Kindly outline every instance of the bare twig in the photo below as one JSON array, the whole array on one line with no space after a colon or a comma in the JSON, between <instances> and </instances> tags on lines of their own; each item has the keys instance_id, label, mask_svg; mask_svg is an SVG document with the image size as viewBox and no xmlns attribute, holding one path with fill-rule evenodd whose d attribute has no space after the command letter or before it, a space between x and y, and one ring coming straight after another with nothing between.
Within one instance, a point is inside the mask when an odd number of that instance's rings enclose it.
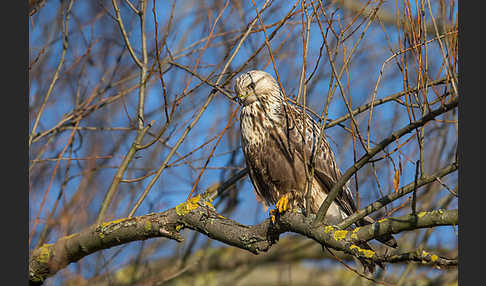
<instances>
[{"instance_id":1,"label":"bare twig","mask_svg":"<svg viewBox=\"0 0 486 286\"><path fill-rule=\"evenodd\" d=\"M338 193L351 176L367 163L372 157L382 150L389 144L404 135L410 132L416 128L424 125L428 122L432 120L437 116L458 106L458 99L456 98L450 103L430 112L419 120L415 121L401 129L395 132L390 136L383 140L373 148L369 150L369 152L360 158L360 160L347 170L334 185L326 198L320 207L315 221L312 225L316 226L322 223L328 209L332 201L334 200Z\"/></svg>"}]
</instances>

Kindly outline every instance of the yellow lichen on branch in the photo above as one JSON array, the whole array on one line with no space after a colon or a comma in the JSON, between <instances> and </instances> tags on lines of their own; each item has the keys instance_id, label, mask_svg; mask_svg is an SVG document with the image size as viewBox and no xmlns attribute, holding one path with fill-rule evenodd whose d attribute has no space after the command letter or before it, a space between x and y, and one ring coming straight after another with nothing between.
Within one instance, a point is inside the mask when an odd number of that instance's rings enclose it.
<instances>
[{"instance_id":1,"label":"yellow lichen on branch","mask_svg":"<svg viewBox=\"0 0 486 286\"><path fill-rule=\"evenodd\" d=\"M417 217L421 218L425 216L427 213L426 211L422 211L424 212L419 212L417 215Z\"/></svg>"},{"instance_id":2,"label":"yellow lichen on branch","mask_svg":"<svg viewBox=\"0 0 486 286\"><path fill-rule=\"evenodd\" d=\"M182 203L176 206L176 212L179 216L183 216L187 214L198 207L198 202L200 201L201 197L202 196L198 195L192 198L191 198L185 202Z\"/></svg>"},{"instance_id":3,"label":"yellow lichen on branch","mask_svg":"<svg viewBox=\"0 0 486 286\"><path fill-rule=\"evenodd\" d=\"M144 227L146 231L151 231L152 229L152 224L148 219L145 223Z\"/></svg>"},{"instance_id":4,"label":"yellow lichen on branch","mask_svg":"<svg viewBox=\"0 0 486 286\"><path fill-rule=\"evenodd\" d=\"M203 203L210 208L214 210L215 210L214 206L210 203L212 202L206 201Z\"/></svg>"},{"instance_id":5,"label":"yellow lichen on branch","mask_svg":"<svg viewBox=\"0 0 486 286\"><path fill-rule=\"evenodd\" d=\"M436 262L437 261L439 257L435 254L432 254L424 250L423 249L422 254L424 257L429 256L430 256L430 260L433 262ZM424 263L426 263L425 259L423 262Z\"/></svg>"},{"instance_id":6,"label":"yellow lichen on branch","mask_svg":"<svg viewBox=\"0 0 486 286\"><path fill-rule=\"evenodd\" d=\"M54 244L43 244L39 249L39 254L37 260L40 263L48 263L50 258L51 252L51 246Z\"/></svg>"},{"instance_id":7,"label":"yellow lichen on branch","mask_svg":"<svg viewBox=\"0 0 486 286\"><path fill-rule=\"evenodd\" d=\"M351 245L350 248L350 250L356 249L359 254L359 255L363 256L367 258L372 258L375 254L375 252L371 250L367 249L363 249L355 245Z\"/></svg>"},{"instance_id":8,"label":"yellow lichen on branch","mask_svg":"<svg viewBox=\"0 0 486 286\"><path fill-rule=\"evenodd\" d=\"M351 237L352 239L356 239L357 240L358 238L357 233L360 229L360 227L356 227L352 232Z\"/></svg>"},{"instance_id":9,"label":"yellow lichen on branch","mask_svg":"<svg viewBox=\"0 0 486 286\"><path fill-rule=\"evenodd\" d=\"M334 230L334 227L329 225L324 227L324 232L327 233L328 233Z\"/></svg>"},{"instance_id":10,"label":"yellow lichen on branch","mask_svg":"<svg viewBox=\"0 0 486 286\"><path fill-rule=\"evenodd\" d=\"M346 235L349 232L345 230L338 230L334 232L334 239L338 241L344 239Z\"/></svg>"},{"instance_id":11,"label":"yellow lichen on branch","mask_svg":"<svg viewBox=\"0 0 486 286\"><path fill-rule=\"evenodd\" d=\"M119 223L129 219L130 218L122 218L120 219L115 220L111 221L110 221L100 224L100 228L105 228L110 225L113 224Z\"/></svg>"}]
</instances>

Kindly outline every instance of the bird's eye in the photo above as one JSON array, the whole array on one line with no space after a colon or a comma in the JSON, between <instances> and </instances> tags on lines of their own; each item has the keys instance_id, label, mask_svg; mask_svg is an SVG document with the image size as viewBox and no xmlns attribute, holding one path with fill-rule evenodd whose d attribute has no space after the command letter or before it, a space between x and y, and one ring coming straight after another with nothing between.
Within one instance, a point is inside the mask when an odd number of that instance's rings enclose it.
<instances>
[{"instance_id":1,"label":"bird's eye","mask_svg":"<svg viewBox=\"0 0 486 286\"><path fill-rule=\"evenodd\" d=\"M255 88L255 84L256 83L252 82L247 86L251 89L254 89Z\"/></svg>"}]
</instances>

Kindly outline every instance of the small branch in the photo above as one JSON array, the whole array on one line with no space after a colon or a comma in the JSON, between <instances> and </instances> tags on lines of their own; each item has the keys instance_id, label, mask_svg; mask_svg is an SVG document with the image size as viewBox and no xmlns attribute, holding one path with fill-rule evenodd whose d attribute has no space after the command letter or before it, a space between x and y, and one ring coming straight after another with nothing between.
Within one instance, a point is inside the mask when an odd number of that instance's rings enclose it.
<instances>
[{"instance_id":1,"label":"small branch","mask_svg":"<svg viewBox=\"0 0 486 286\"><path fill-rule=\"evenodd\" d=\"M139 14L140 13L138 9L136 9L136 7L129 1L131 0L125 0L125 1L127 4L132 10L135 14Z\"/></svg>"},{"instance_id":2,"label":"small branch","mask_svg":"<svg viewBox=\"0 0 486 286\"><path fill-rule=\"evenodd\" d=\"M33 142L34 137L36 134L36 130L40 121L42 115L47 104L49 98L59 77L59 74L65 61L65 57L68 47L69 22L70 14L74 1L75 0L71 0L68 5L65 12L62 30L62 50L60 59L53 77L50 84L47 92L44 98L35 120L32 129L31 133L29 137L29 147Z\"/></svg>"},{"instance_id":3,"label":"small branch","mask_svg":"<svg viewBox=\"0 0 486 286\"><path fill-rule=\"evenodd\" d=\"M347 170L335 184L322 204L319 209L316 219L313 224L315 226L323 222L325 216L330 205L344 185L351 177L355 173L365 165L375 155L382 150L388 145L404 135L434 119L437 116L457 107L458 103L458 99L457 97L449 103L444 105L439 108L428 113L419 120L413 122L399 130L393 133L388 137L383 140L363 156L352 166Z\"/></svg>"},{"instance_id":4,"label":"small branch","mask_svg":"<svg viewBox=\"0 0 486 286\"><path fill-rule=\"evenodd\" d=\"M393 94L386 97L382 98L361 106L352 111L352 114L355 115L359 114L371 108L385 103L391 101L397 101L397 99L405 95L417 92L420 88L415 87L411 89ZM326 124L325 129L327 129L343 122L350 118L350 113L346 113L345 115ZM445 77L440 79L427 83L426 88L442 84L449 82L449 80Z\"/></svg>"},{"instance_id":5,"label":"small branch","mask_svg":"<svg viewBox=\"0 0 486 286\"><path fill-rule=\"evenodd\" d=\"M45 5L46 1L47 0L29 0L29 16L32 16L37 12Z\"/></svg>"},{"instance_id":6,"label":"small branch","mask_svg":"<svg viewBox=\"0 0 486 286\"><path fill-rule=\"evenodd\" d=\"M97 216L96 222L101 223L104 219L109 206L127 169L129 164L138 150L139 145L141 144L144 137L146 133L151 127L153 122L148 125L140 132L137 135L126 155L123 160L118 169L109 188L106 193Z\"/></svg>"},{"instance_id":7,"label":"small branch","mask_svg":"<svg viewBox=\"0 0 486 286\"><path fill-rule=\"evenodd\" d=\"M169 161L176 152L179 147L186 138L189 133L198 121L213 99L217 93L217 89L213 89L210 93L208 97L203 105L193 120L186 128L183 133L179 138L175 145L172 148L162 164L160 166L154 176L145 189L130 212L128 217L132 217L141 204L148 194L151 189L167 166Z\"/></svg>"},{"instance_id":8,"label":"small branch","mask_svg":"<svg viewBox=\"0 0 486 286\"><path fill-rule=\"evenodd\" d=\"M415 173L414 186L412 194L412 201L411 205L412 213L415 214L416 212L416 205L417 183L419 171L420 163L422 161L418 160L416 162L416 169ZM423 175L422 173L421 175Z\"/></svg>"},{"instance_id":9,"label":"small branch","mask_svg":"<svg viewBox=\"0 0 486 286\"><path fill-rule=\"evenodd\" d=\"M454 266L454 267L458 265L458 259L450 259L438 256L438 255L430 253L424 250L418 250L414 252L410 252L394 255L385 256L384 261L391 263L408 262L412 261L419 262L422 264L433 265L439 267L439 268L444 267L449 267Z\"/></svg>"},{"instance_id":10,"label":"small branch","mask_svg":"<svg viewBox=\"0 0 486 286\"><path fill-rule=\"evenodd\" d=\"M140 61L136 55L131 45L121 17L120 10L117 3L117 0L112 0L112 4L114 8L116 15L116 19L126 45L129 52L132 58L136 64L141 70L144 66Z\"/></svg>"},{"instance_id":11,"label":"small branch","mask_svg":"<svg viewBox=\"0 0 486 286\"><path fill-rule=\"evenodd\" d=\"M401 18L397 21L396 16L393 12L385 9L380 9L376 14L376 20L381 21L387 25L391 26L395 26L400 29L410 30L410 25L409 20L405 18ZM366 16L373 12L371 8L367 6L363 5L363 3L357 0L338 0L337 2L339 6L353 14L359 14L362 16ZM432 25L435 23L427 23L426 26L428 27L426 31L431 36L435 35L434 31L432 31L434 26ZM399 24L396 23L399 22Z\"/></svg>"},{"instance_id":12,"label":"small branch","mask_svg":"<svg viewBox=\"0 0 486 286\"><path fill-rule=\"evenodd\" d=\"M457 170L459 164L454 163L438 171L430 176L424 176L420 179L409 184L401 188L395 192L381 198L373 203L349 216L347 218L337 225L339 229L344 229L363 218L367 215L376 211L393 201L411 192L415 189L432 182L439 178L440 178Z\"/></svg>"},{"instance_id":13,"label":"small branch","mask_svg":"<svg viewBox=\"0 0 486 286\"><path fill-rule=\"evenodd\" d=\"M235 101L234 96L231 95L231 91L227 90L220 86L212 82L207 78L205 78L201 75L200 74L193 71L188 67L186 66L171 60L168 60L168 63L189 73L193 76L197 77L199 80L216 89L223 94L229 99L232 101Z\"/></svg>"},{"instance_id":14,"label":"small branch","mask_svg":"<svg viewBox=\"0 0 486 286\"><path fill-rule=\"evenodd\" d=\"M145 97L146 93L145 91L146 87L147 75L147 69L148 59L146 41L146 32L145 28L147 0L144 0L140 2L141 4L141 10L138 14L140 18L141 41L142 51L142 62L140 62L141 66L139 64L140 70L140 77L139 81L140 85L139 90L139 96L137 112L137 123L138 133L143 132L144 127L145 109Z\"/></svg>"}]
</instances>

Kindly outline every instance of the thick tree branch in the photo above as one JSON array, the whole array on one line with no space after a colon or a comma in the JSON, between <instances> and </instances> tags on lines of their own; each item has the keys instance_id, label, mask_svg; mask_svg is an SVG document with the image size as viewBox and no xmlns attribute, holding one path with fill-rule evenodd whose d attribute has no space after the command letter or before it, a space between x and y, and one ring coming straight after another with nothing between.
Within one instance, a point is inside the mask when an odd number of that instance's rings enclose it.
<instances>
[{"instance_id":1,"label":"thick tree branch","mask_svg":"<svg viewBox=\"0 0 486 286\"><path fill-rule=\"evenodd\" d=\"M29 278L32 283L41 283L48 277L52 276L69 264L97 251L134 241L158 237L165 237L179 241L183 240L179 233L184 228L192 229L229 245L244 249L256 254L267 251L282 232L293 232L301 234L329 247L355 256L378 261L386 261L386 257L381 257L373 251L359 248L354 244L361 240L369 240L387 233L396 233L407 230L445 225L457 225L457 210L445 210L426 212L395 218L389 218L352 231L340 230L331 226L314 228L310 225L314 217L306 217L298 213L289 212L282 214L274 226L268 219L257 225L247 226L226 218L219 214L210 203L209 196L214 193L199 195L173 208L160 213L155 213L137 217L121 219L96 225L76 234L61 238L55 244L45 244L32 252L29 263Z\"/></svg>"},{"instance_id":2,"label":"thick tree branch","mask_svg":"<svg viewBox=\"0 0 486 286\"><path fill-rule=\"evenodd\" d=\"M152 260L140 268L140 262L136 259L120 268L105 274L83 280L82 283L97 286L105 285L108 278L114 285L141 284L151 281L163 281L175 279L179 280L191 279L198 275L221 275L226 276L239 271L243 267L248 267L262 269L271 268L276 264L282 263L297 266L303 261L311 261L336 260L336 257L346 263L353 263L353 256L340 252L331 253L327 251L322 251L322 246L316 242L299 235L290 235L282 238L266 252L258 255L233 247L227 246L202 248L194 252L184 263L180 262L177 256ZM396 264L400 263L407 264L411 261L417 262L426 267L441 265L448 266L457 266L457 259L450 259L441 257L454 257L458 251L438 247L433 249L433 253L423 250L398 254L391 254L385 257L387 262ZM414 246L403 241L400 245L401 249L409 249Z\"/></svg>"}]
</instances>

